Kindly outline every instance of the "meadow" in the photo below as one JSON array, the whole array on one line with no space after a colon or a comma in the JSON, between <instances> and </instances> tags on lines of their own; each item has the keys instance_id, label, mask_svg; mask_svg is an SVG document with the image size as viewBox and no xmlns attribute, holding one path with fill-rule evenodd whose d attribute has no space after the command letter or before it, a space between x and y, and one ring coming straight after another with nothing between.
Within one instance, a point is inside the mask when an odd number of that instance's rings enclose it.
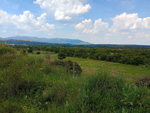
<instances>
[{"instance_id":1,"label":"meadow","mask_svg":"<svg viewBox=\"0 0 150 113\"><path fill-rule=\"evenodd\" d=\"M53 52L40 50L33 50L32 53L23 50L22 48L18 49L10 47L6 45L0 48L1 53L0 60L0 113L63 113L100 113L98 112L107 113L150 113L150 93L149 86L145 84L140 84L140 79L150 76L150 68L142 65L140 66L104 61L98 60L86 59L74 57L67 57L62 60L58 60L58 54ZM75 61L82 69L82 74L76 74L75 67L67 67L63 65L69 60L75 65ZM37 54L38 51L41 54Z\"/></svg>"},{"instance_id":2,"label":"meadow","mask_svg":"<svg viewBox=\"0 0 150 113\"><path fill-rule=\"evenodd\" d=\"M100 61L96 60L86 59L74 57L68 57L65 59L63 60L70 60L78 63L81 67L83 71L83 74L88 75L94 74L99 71L103 71L107 72L110 76L119 77L123 78L129 81L130 82L137 82L140 78L149 77L150 77L150 69L149 67L139 66L124 64L117 63L105 61ZM37 52L34 52L34 54L29 54L29 56L40 57L42 58L43 57L46 55L46 52L43 52L43 53L39 55L35 54ZM55 60L58 59L58 55L56 54L51 52L50 54L51 58L51 60Z\"/></svg>"}]
</instances>

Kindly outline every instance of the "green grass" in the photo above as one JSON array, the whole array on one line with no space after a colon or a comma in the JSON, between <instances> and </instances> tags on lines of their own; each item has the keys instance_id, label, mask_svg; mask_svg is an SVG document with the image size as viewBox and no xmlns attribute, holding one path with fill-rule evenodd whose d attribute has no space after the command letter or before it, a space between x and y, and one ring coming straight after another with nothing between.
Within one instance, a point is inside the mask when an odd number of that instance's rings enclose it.
<instances>
[{"instance_id":1,"label":"green grass","mask_svg":"<svg viewBox=\"0 0 150 113\"><path fill-rule=\"evenodd\" d=\"M88 59L76 58L72 57L68 57L64 60L69 60L77 62L81 67L83 69L83 73L87 75L88 74L93 74L97 72L98 71L107 71L111 76L120 77L121 77L131 82L135 82L141 78L147 77L150 76L150 69L149 67L145 67L132 65L116 63L104 61L92 60ZM55 54L51 53L51 56L52 60L57 59L57 54ZM37 56L36 54L35 56Z\"/></svg>"},{"instance_id":2,"label":"green grass","mask_svg":"<svg viewBox=\"0 0 150 113\"><path fill-rule=\"evenodd\" d=\"M140 78L150 76L150 68L148 67L137 66L125 64L114 63L112 62L100 61L87 59L75 58L68 57L66 60L70 60L78 62L81 67L82 67L85 74L86 74L90 73L89 74L97 72L98 69L98 71L102 71L104 70L108 72L111 76L115 76L115 77L119 76L124 78L130 81L134 81L139 79Z\"/></svg>"},{"instance_id":3,"label":"green grass","mask_svg":"<svg viewBox=\"0 0 150 113\"><path fill-rule=\"evenodd\" d=\"M149 101L150 97L150 93L148 88L144 87L137 87L127 82L122 79L123 78L129 81L134 81L140 77L149 76L150 70L145 67L126 65L115 63L100 61L86 59L76 58L71 58L69 57L64 60L71 60L79 63L83 70L83 74L80 76L76 76L72 74L67 73L65 68L51 65L46 58L44 53L39 55L35 54L29 54L25 56L19 56L13 57L11 56L7 59L9 62L1 62L0 67L1 71L0 76L0 113L14 112L31 113L33 112L42 113L96 113L100 112L107 113L127 113L144 112L142 113L150 112L150 103ZM57 54L51 54L51 61L57 59ZM8 65L3 65L5 63Z\"/></svg>"}]
</instances>

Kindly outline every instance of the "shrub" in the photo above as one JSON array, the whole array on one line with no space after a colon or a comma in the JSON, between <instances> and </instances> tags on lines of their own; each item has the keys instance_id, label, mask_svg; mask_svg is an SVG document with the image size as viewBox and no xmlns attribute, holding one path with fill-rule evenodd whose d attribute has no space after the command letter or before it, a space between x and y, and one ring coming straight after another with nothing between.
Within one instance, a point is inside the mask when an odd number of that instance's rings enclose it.
<instances>
[{"instance_id":1,"label":"shrub","mask_svg":"<svg viewBox=\"0 0 150 113\"><path fill-rule=\"evenodd\" d=\"M59 53L58 55L58 59L62 60L66 58L66 55L63 53Z\"/></svg>"},{"instance_id":2,"label":"shrub","mask_svg":"<svg viewBox=\"0 0 150 113\"><path fill-rule=\"evenodd\" d=\"M143 64L144 61L142 57L138 56L135 57L131 60L131 64L136 65Z\"/></svg>"},{"instance_id":3,"label":"shrub","mask_svg":"<svg viewBox=\"0 0 150 113\"><path fill-rule=\"evenodd\" d=\"M80 66L77 62L76 62L69 61L65 63L69 66L67 66L68 73L69 72L70 72L74 74L75 75L81 75L82 71L81 67ZM68 64L69 64L70 65L68 65Z\"/></svg>"},{"instance_id":4,"label":"shrub","mask_svg":"<svg viewBox=\"0 0 150 113\"><path fill-rule=\"evenodd\" d=\"M56 61L52 62L53 65L65 67L67 72L71 74L77 75L81 75L82 71L82 70L78 63L77 62L73 62L69 60L68 61L54 60Z\"/></svg>"},{"instance_id":5,"label":"shrub","mask_svg":"<svg viewBox=\"0 0 150 113\"><path fill-rule=\"evenodd\" d=\"M5 68L12 64L14 59L18 56L14 55L4 55L6 56L2 56L0 59L0 68Z\"/></svg>"},{"instance_id":6,"label":"shrub","mask_svg":"<svg viewBox=\"0 0 150 113\"><path fill-rule=\"evenodd\" d=\"M15 54L16 52L13 48L7 47L4 47L0 48L0 55L7 54Z\"/></svg>"},{"instance_id":7,"label":"shrub","mask_svg":"<svg viewBox=\"0 0 150 113\"><path fill-rule=\"evenodd\" d=\"M68 73L73 74L74 69L74 65L72 61L69 60L65 62L65 66Z\"/></svg>"},{"instance_id":8,"label":"shrub","mask_svg":"<svg viewBox=\"0 0 150 113\"><path fill-rule=\"evenodd\" d=\"M21 55L27 55L27 53L26 49L22 49L20 52Z\"/></svg>"},{"instance_id":9,"label":"shrub","mask_svg":"<svg viewBox=\"0 0 150 113\"><path fill-rule=\"evenodd\" d=\"M65 67L65 62L60 60L56 60L52 62L52 65Z\"/></svg>"},{"instance_id":10,"label":"shrub","mask_svg":"<svg viewBox=\"0 0 150 113\"><path fill-rule=\"evenodd\" d=\"M29 47L28 53L32 53L34 51L30 48Z\"/></svg>"},{"instance_id":11,"label":"shrub","mask_svg":"<svg viewBox=\"0 0 150 113\"><path fill-rule=\"evenodd\" d=\"M40 54L40 52L36 52L36 54Z\"/></svg>"},{"instance_id":12,"label":"shrub","mask_svg":"<svg viewBox=\"0 0 150 113\"><path fill-rule=\"evenodd\" d=\"M75 75L81 75L82 71L82 70L78 63L77 62L73 62L69 60L70 61L66 61L65 64L65 65L67 72L68 72Z\"/></svg>"}]
</instances>

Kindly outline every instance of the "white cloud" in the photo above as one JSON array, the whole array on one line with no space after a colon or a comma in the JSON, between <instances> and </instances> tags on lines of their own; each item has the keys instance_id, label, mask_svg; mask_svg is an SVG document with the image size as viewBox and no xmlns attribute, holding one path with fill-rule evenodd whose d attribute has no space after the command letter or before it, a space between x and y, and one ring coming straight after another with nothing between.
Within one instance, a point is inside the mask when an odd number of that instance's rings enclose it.
<instances>
[{"instance_id":1,"label":"white cloud","mask_svg":"<svg viewBox=\"0 0 150 113\"><path fill-rule=\"evenodd\" d=\"M133 37L131 36L126 37L129 38L129 39Z\"/></svg>"},{"instance_id":2,"label":"white cloud","mask_svg":"<svg viewBox=\"0 0 150 113\"><path fill-rule=\"evenodd\" d=\"M124 13L120 15L118 15L112 19L113 23L113 24L110 30L113 32L118 32L118 31L122 32L126 32L137 31L137 30L139 31L146 30L150 30L150 17L144 18L139 18L138 14L136 13L130 14Z\"/></svg>"},{"instance_id":3,"label":"white cloud","mask_svg":"<svg viewBox=\"0 0 150 113\"><path fill-rule=\"evenodd\" d=\"M91 8L92 7L88 4L83 4L87 1L85 0L38 0L34 1L35 4L39 4L42 9L46 9L49 13L53 13L55 18L55 20L62 21L68 21L72 20L72 18L73 16L83 14L88 12Z\"/></svg>"},{"instance_id":4,"label":"white cloud","mask_svg":"<svg viewBox=\"0 0 150 113\"><path fill-rule=\"evenodd\" d=\"M148 40L150 37L150 32L149 34L150 28L150 17L140 18L137 13L130 14L124 13L122 14L115 16L117 17L112 18L113 24L109 30L109 31L112 35L113 37L117 37L121 39L123 38L126 39L131 39L132 42L136 44L138 41L139 45L141 43L149 43L145 40ZM132 43L130 42L128 42L128 43Z\"/></svg>"},{"instance_id":5,"label":"white cloud","mask_svg":"<svg viewBox=\"0 0 150 113\"><path fill-rule=\"evenodd\" d=\"M74 27L77 29L84 29L84 25L81 23L78 24Z\"/></svg>"},{"instance_id":6,"label":"white cloud","mask_svg":"<svg viewBox=\"0 0 150 113\"><path fill-rule=\"evenodd\" d=\"M101 19L95 20L94 24L92 26L92 20L90 19L87 20L86 18L85 20L75 26L76 29L82 30L83 33L87 33L96 34L102 32L100 33L107 31L108 29L108 23L104 22L103 23Z\"/></svg>"},{"instance_id":7,"label":"white cloud","mask_svg":"<svg viewBox=\"0 0 150 113\"><path fill-rule=\"evenodd\" d=\"M138 32L134 34L136 35L134 36L141 38L142 37L146 37L144 38L150 39L150 32Z\"/></svg>"},{"instance_id":8,"label":"white cloud","mask_svg":"<svg viewBox=\"0 0 150 113\"><path fill-rule=\"evenodd\" d=\"M130 14L125 13L118 15L111 19L113 23L112 26L108 27L108 23L106 22L104 22L100 19L96 20L93 25L91 19L86 19L83 21L77 24L75 27L80 32L76 32L82 37L87 38L86 42L87 41L93 38L93 43L103 43L124 44L150 44L150 17L140 18L137 13ZM99 37L99 40L98 38L94 39L94 37ZM81 33L80 31L82 31L82 35ZM92 35L89 35L90 34Z\"/></svg>"},{"instance_id":9,"label":"white cloud","mask_svg":"<svg viewBox=\"0 0 150 113\"><path fill-rule=\"evenodd\" d=\"M13 15L9 14L6 12L2 10L0 10L0 23L1 27L2 27L6 30L11 28L15 30L19 29L20 31L20 29L25 31L36 32L44 31L49 33L50 32L55 29L53 28L55 27L54 24L50 24L45 22L46 20L46 13L41 14L39 17L35 17L30 11L24 11L23 14L17 15Z\"/></svg>"}]
</instances>

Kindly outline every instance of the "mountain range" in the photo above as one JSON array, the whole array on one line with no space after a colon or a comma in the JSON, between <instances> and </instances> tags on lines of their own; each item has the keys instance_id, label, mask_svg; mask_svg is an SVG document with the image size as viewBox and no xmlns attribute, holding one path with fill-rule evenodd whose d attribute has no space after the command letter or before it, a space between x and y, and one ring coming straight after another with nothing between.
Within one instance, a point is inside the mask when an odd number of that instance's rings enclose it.
<instances>
[{"instance_id":1,"label":"mountain range","mask_svg":"<svg viewBox=\"0 0 150 113\"><path fill-rule=\"evenodd\" d=\"M89 45L90 43L82 41L83 40L76 39L72 39L58 38L40 38L36 37L24 36L11 36L13 37L0 38L1 41L4 40L7 42L14 42L16 43L18 41L27 41L25 42L29 41L29 43L37 42L38 43L39 42L45 44L43 43L58 44L64 44L79 45ZM10 43L12 44L14 43Z\"/></svg>"},{"instance_id":2,"label":"mountain range","mask_svg":"<svg viewBox=\"0 0 150 113\"><path fill-rule=\"evenodd\" d=\"M0 36L0 42L6 43L5 42L8 44L26 45L43 45L58 46L62 45L73 46L79 45L80 46L96 47L119 47L134 48L138 48L145 47L143 48L147 47L150 48L150 45L138 45L126 44L128 45L124 44L92 44L87 42L81 41L83 40L73 39L57 38L40 38L36 37L22 36L14 36L10 37L2 38Z\"/></svg>"}]
</instances>

